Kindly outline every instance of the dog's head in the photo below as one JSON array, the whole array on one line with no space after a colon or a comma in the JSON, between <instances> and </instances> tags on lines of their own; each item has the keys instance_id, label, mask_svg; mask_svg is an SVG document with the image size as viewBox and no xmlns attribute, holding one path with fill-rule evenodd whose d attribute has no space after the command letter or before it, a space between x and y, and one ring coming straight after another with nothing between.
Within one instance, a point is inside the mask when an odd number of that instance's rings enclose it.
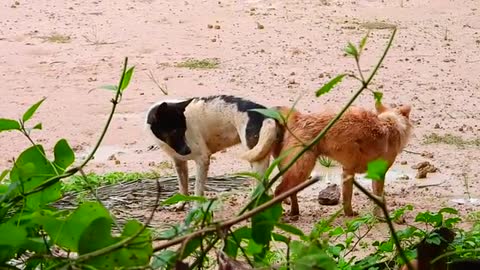
<instances>
[{"instance_id":1,"label":"dog's head","mask_svg":"<svg viewBox=\"0 0 480 270\"><path fill-rule=\"evenodd\" d=\"M185 133L187 129L186 118L184 113L186 108L191 101L191 100L172 103L164 102L153 106L147 113L147 123L148 127L157 138L167 144L180 155L187 155L191 153L191 149L187 144L185 138Z\"/></svg>"},{"instance_id":2,"label":"dog's head","mask_svg":"<svg viewBox=\"0 0 480 270\"><path fill-rule=\"evenodd\" d=\"M378 114L384 113L390 111L402 116L408 119L410 118L411 106L409 105L398 105L400 106L393 105L390 107L388 107L382 104L377 102L375 106Z\"/></svg>"}]
</instances>

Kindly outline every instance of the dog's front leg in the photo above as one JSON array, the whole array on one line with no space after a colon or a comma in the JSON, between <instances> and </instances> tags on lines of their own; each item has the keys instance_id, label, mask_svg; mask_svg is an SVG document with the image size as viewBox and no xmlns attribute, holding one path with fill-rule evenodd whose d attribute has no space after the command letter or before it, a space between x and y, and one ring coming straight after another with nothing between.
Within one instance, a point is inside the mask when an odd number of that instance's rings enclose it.
<instances>
[{"instance_id":1,"label":"dog's front leg","mask_svg":"<svg viewBox=\"0 0 480 270\"><path fill-rule=\"evenodd\" d=\"M349 172L344 169L342 175L342 191L343 207L345 216L353 216L357 215L357 213L353 211L352 204L353 188L354 174Z\"/></svg>"},{"instance_id":2,"label":"dog's front leg","mask_svg":"<svg viewBox=\"0 0 480 270\"><path fill-rule=\"evenodd\" d=\"M181 194L188 196L189 195L188 190L188 166L187 161L184 160L174 159L175 169L177 174L179 186L179 190ZM180 211L184 210L186 203L184 202L180 202L172 206L173 210Z\"/></svg>"},{"instance_id":3,"label":"dog's front leg","mask_svg":"<svg viewBox=\"0 0 480 270\"><path fill-rule=\"evenodd\" d=\"M196 164L196 173L195 192L195 196L203 196L204 194L205 186L208 174L210 160L210 156L204 156L195 160Z\"/></svg>"},{"instance_id":4,"label":"dog's front leg","mask_svg":"<svg viewBox=\"0 0 480 270\"><path fill-rule=\"evenodd\" d=\"M372 180L372 188L374 195L378 197L383 203L385 203L384 192L384 182L385 177L382 178L384 179L376 180ZM376 204L374 205L373 214L377 217L383 217L383 213L381 208L377 205Z\"/></svg>"}]
</instances>

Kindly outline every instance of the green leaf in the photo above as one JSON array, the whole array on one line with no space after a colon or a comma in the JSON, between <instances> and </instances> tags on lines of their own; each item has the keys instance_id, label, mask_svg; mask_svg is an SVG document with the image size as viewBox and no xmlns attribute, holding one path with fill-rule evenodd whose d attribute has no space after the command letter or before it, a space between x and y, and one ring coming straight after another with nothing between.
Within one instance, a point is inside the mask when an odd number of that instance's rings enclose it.
<instances>
[{"instance_id":1,"label":"green leaf","mask_svg":"<svg viewBox=\"0 0 480 270\"><path fill-rule=\"evenodd\" d=\"M426 211L428 212L423 212L416 215L415 222L424 222L431 225L435 227L439 227L442 223L443 219L443 215L440 213L434 213L430 212Z\"/></svg>"},{"instance_id":2,"label":"green leaf","mask_svg":"<svg viewBox=\"0 0 480 270\"><path fill-rule=\"evenodd\" d=\"M234 231L232 234L227 237L223 251L229 256L233 258L236 258L239 247L240 244L243 239L250 239L251 237L251 228L247 227L248 226L243 226Z\"/></svg>"},{"instance_id":3,"label":"green leaf","mask_svg":"<svg viewBox=\"0 0 480 270\"><path fill-rule=\"evenodd\" d=\"M61 173L72 164L75 160L75 156L73 151L66 140L64 139L60 139L56 144L54 148L54 164L58 167L62 169Z\"/></svg>"},{"instance_id":4,"label":"green leaf","mask_svg":"<svg viewBox=\"0 0 480 270\"><path fill-rule=\"evenodd\" d=\"M120 91L122 91L127 88L130 82L132 75L133 75L134 67L132 67L126 71L125 74L122 84L120 88Z\"/></svg>"},{"instance_id":5,"label":"green leaf","mask_svg":"<svg viewBox=\"0 0 480 270\"><path fill-rule=\"evenodd\" d=\"M178 193L177 193L160 204L165 206L169 205L172 205L181 202L188 202L195 201L203 203L208 201L206 198L198 196L189 196Z\"/></svg>"},{"instance_id":6,"label":"green leaf","mask_svg":"<svg viewBox=\"0 0 480 270\"><path fill-rule=\"evenodd\" d=\"M80 255L88 253L102 248L113 244L117 241L111 236L111 226L112 220L108 217L98 217L91 222L81 233L79 237L78 246L78 254Z\"/></svg>"},{"instance_id":7,"label":"green leaf","mask_svg":"<svg viewBox=\"0 0 480 270\"><path fill-rule=\"evenodd\" d=\"M253 216L251 221L252 227L252 238L257 244L268 245L271 239L271 234L276 223L277 224L282 214L282 208L280 203L278 203L273 206ZM265 194L260 200L260 205L272 199L271 197Z\"/></svg>"},{"instance_id":8,"label":"green leaf","mask_svg":"<svg viewBox=\"0 0 480 270\"><path fill-rule=\"evenodd\" d=\"M346 48L345 47L345 52L349 55L354 56L352 57L358 58L358 51L355 46L356 45L354 45L350 42L348 42L348 44Z\"/></svg>"},{"instance_id":9,"label":"green leaf","mask_svg":"<svg viewBox=\"0 0 480 270\"><path fill-rule=\"evenodd\" d=\"M235 173L234 176L247 177L252 178L258 181L260 181L262 180L262 176L259 173L255 172L238 172L240 173Z\"/></svg>"},{"instance_id":10,"label":"green leaf","mask_svg":"<svg viewBox=\"0 0 480 270\"><path fill-rule=\"evenodd\" d=\"M267 109L252 109L248 111L252 111L257 112L269 118L275 119L276 120L281 123L284 123L285 121L285 120L279 111L269 108Z\"/></svg>"},{"instance_id":11,"label":"green leaf","mask_svg":"<svg viewBox=\"0 0 480 270\"><path fill-rule=\"evenodd\" d=\"M359 54L360 52L360 55L363 50L366 44L370 31L368 31L364 37L362 39L359 44Z\"/></svg>"},{"instance_id":12,"label":"green leaf","mask_svg":"<svg viewBox=\"0 0 480 270\"><path fill-rule=\"evenodd\" d=\"M0 224L0 235L3 237L0 237L0 246L6 246L17 247L22 245L26 240L27 236L27 232L24 227L18 226L14 224L13 220L9 220L12 222L8 222Z\"/></svg>"},{"instance_id":13,"label":"green leaf","mask_svg":"<svg viewBox=\"0 0 480 270\"><path fill-rule=\"evenodd\" d=\"M10 171L7 169L8 170L4 170L0 175L0 182L7 176Z\"/></svg>"},{"instance_id":14,"label":"green leaf","mask_svg":"<svg viewBox=\"0 0 480 270\"><path fill-rule=\"evenodd\" d=\"M373 93L374 99L376 103L380 104L382 103L383 93L378 91L374 91Z\"/></svg>"},{"instance_id":15,"label":"green leaf","mask_svg":"<svg viewBox=\"0 0 480 270\"><path fill-rule=\"evenodd\" d=\"M0 263L4 263L11 259L15 257L16 252L27 239L27 232L24 227L17 226L11 222L7 222L0 225Z\"/></svg>"},{"instance_id":16,"label":"green leaf","mask_svg":"<svg viewBox=\"0 0 480 270\"><path fill-rule=\"evenodd\" d=\"M292 225L283 223L277 223L275 226L280 229L286 232L297 236L304 237L305 235L302 230Z\"/></svg>"},{"instance_id":17,"label":"green leaf","mask_svg":"<svg viewBox=\"0 0 480 270\"><path fill-rule=\"evenodd\" d=\"M51 217L41 213L36 219L39 224L41 224L51 237L53 243L63 248L71 250L75 252L78 251L79 243L83 232L89 227L90 227L93 221L102 218L108 219L111 224L112 220L109 211L97 202L85 202L79 206L76 210L65 219ZM97 222L103 222L102 220Z\"/></svg>"},{"instance_id":18,"label":"green leaf","mask_svg":"<svg viewBox=\"0 0 480 270\"><path fill-rule=\"evenodd\" d=\"M444 221L444 223L445 227L449 228L453 228L453 225L458 223L462 221L461 218L457 217L453 217L455 218L449 218Z\"/></svg>"},{"instance_id":19,"label":"green leaf","mask_svg":"<svg viewBox=\"0 0 480 270\"><path fill-rule=\"evenodd\" d=\"M297 245L295 253L297 253L297 257L294 262L294 267L291 269L302 270L318 269L329 270L333 270L337 269L336 264L331 257L327 255L325 251L320 246L315 243L311 243L310 246L304 247L306 246L299 246Z\"/></svg>"},{"instance_id":20,"label":"green leaf","mask_svg":"<svg viewBox=\"0 0 480 270\"><path fill-rule=\"evenodd\" d=\"M379 159L369 162L367 166L367 173L366 178L374 180L379 180L383 181L385 179L385 175L388 169L388 162L382 159Z\"/></svg>"},{"instance_id":21,"label":"green leaf","mask_svg":"<svg viewBox=\"0 0 480 270\"><path fill-rule=\"evenodd\" d=\"M46 99L44 98L38 102L33 105L26 111L22 117L22 121L25 123L26 122L31 118L38 108L43 102Z\"/></svg>"},{"instance_id":22,"label":"green leaf","mask_svg":"<svg viewBox=\"0 0 480 270\"><path fill-rule=\"evenodd\" d=\"M45 153L43 147L40 145L35 145L23 151L15 162L15 164L10 173L10 179L13 185L15 183L19 186L17 187L22 189L24 193L32 191L44 184L47 180L57 175L51 162L45 158ZM30 210L39 209L45 205L61 198L60 183L58 182L52 184L41 191L30 195L26 197L26 208Z\"/></svg>"},{"instance_id":23,"label":"green leaf","mask_svg":"<svg viewBox=\"0 0 480 270\"><path fill-rule=\"evenodd\" d=\"M449 207L440 209L438 213L446 213L458 215L458 211L457 210L453 208L447 208Z\"/></svg>"},{"instance_id":24,"label":"green leaf","mask_svg":"<svg viewBox=\"0 0 480 270\"><path fill-rule=\"evenodd\" d=\"M117 86L113 85L104 85L99 87L102 89L104 89L113 91L117 91L118 87L117 89Z\"/></svg>"},{"instance_id":25,"label":"green leaf","mask_svg":"<svg viewBox=\"0 0 480 270\"><path fill-rule=\"evenodd\" d=\"M175 264L176 259L178 254L174 251L170 250L164 250L162 251L157 253L153 255L153 259L151 264L153 269L171 269Z\"/></svg>"},{"instance_id":26,"label":"green leaf","mask_svg":"<svg viewBox=\"0 0 480 270\"><path fill-rule=\"evenodd\" d=\"M0 132L4 131L15 130L20 130L20 126L19 122L11 119L0 118Z\"/></svg>"},{"instance_id":27,"label":"green leaf","mask_svg":"<svg viewBox=\"0 0 480 270\"><path fill-rule=\"evenodd\" d=\"M345 74L340 74L321 87L321 88L316 91L316 97L318 97L329 92L333 87L343 80L343 78L347 75Z\"/></svg>"},{"instance_id":28,"label":"green leaf","mask_svg":"<svg viewBox=\"0 0 480 270\"><path fill-rule=\"evenodd\" d=\"M35 125L32 129L36 129L41 130L43 127L41 123L39 123Z\"/></svg>"},{"instance_id":29,"label":"green leaf","mask_svg":"<svg viewBox=\"0 0 480 270\"><path fill-rule=\"evenodd\" d=\"M118 266L128 265L133 266L140 266L148 264L153 253L152 240L151 234L149 230L145 229L133 240L130 243L126 248L132 256L125 257L126 263L117 265ZM135 220L129 220L125 225L122 233L122 237L130 237L138 233L143 227L143 226L139 221ZM119 253L119 255L122 255L125 251ZM129 260L134 260L132 262Z\"/></svg>"},{"instance_id":30,"label":"green leaf","mask_svg":"<svg viewBox=\"0 0 480 270\"><path fill-rule=\"evenodd\" d=\"M345 233L344 229L341 227L336 227L336 228L332 230L329 232L329 236L337 236L341 235Z\"/></svg>"}]
</instances>

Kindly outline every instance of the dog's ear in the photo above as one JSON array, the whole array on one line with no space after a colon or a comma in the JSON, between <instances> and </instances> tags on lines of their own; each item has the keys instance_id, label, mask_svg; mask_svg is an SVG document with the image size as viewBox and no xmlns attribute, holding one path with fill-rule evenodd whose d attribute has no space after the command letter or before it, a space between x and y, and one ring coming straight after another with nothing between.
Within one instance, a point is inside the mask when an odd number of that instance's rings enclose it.
<instances>
[{"instance_id":1,"label":"dog's ear","mask_svg":"<svg viewBox=\"0 0 480 270\"><path fill-rule=\"evenodd\" d=\"M192 99L188 99L188 100L182 102L176 103L174 104L175 108L176 108L181 111L184 112L187 106L191 103Z\"/></svg>"},{"instance_id":2,"label":"dog's ear","mask_svg":"<svg viewBox=\"0 0 480 270\"><path fill-rule=\"evenodd\" d=\"M407 118L409 118L409 117L411 110L411 106L409 105L403 105L399 107L399 110L402 115Z\"/></svg>"},{"instance_id":3,"label":"dog's ear","mask_svg":"<svg viewBox=\"0 0 480 270\"><path fill-rule=\"evenodd\" d=\"M147 121L148 124L151 124L155 122L159 119L160 119L160 115L165 112L168 108L168 104L165 102L164 102L157 106L156 106L149 111Z\"/></svg>"},{"instance_id":4,"label":"dog's ear","mask_svg":"<svg viewBox=\"0 0 480 270\"><path fill-rule=\"evenodd\" d=\"M384 106L381 102L377 102L376 101L375 106L377 113L379 113L379 114L384 112L388 110L388 108Z\"/></svg>"}]
</instances>

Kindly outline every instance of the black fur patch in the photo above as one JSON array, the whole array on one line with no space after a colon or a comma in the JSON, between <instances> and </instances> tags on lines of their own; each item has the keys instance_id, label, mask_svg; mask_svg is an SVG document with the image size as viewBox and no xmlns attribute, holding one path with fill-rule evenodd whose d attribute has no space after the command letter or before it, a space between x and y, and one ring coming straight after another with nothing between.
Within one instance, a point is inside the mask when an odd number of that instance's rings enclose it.
<instances>
[{"instance_id":1,"label":"black fur patch","mask_svg":"<svg viewBox=\"0 0 480 270\"><path fill-rule=\"evenodd\" d=\"M180 155L187 155L191 153L191 150L185 140L185 133L187 129L186 120L184 113L185 109L192 100L191 99L186 101L178 103L168 103L164 102L151 109L147 117L147 123L150 124L150 128L156 137L166 143Z\"/></svg>"},{"instance_id":2,"label":"black fur patch","mask_svg":"<svg viewBox=\"0 0 480 270\"><path fill-rule=\"evenodd\" d=\"M201 100L208 102L217 99L222 99L225 103L234 104L237 106L238 111L247 113L249 119L247 123L245 136L247 141L247 145L251 150L258 143L260 130L261 130L262 124L266 117L262 114L249 110L254 109L265 109L266 107L257 103L238 97L233 96L229 95L214 95L216 96L211 96L199 98Z\"/></svg>"}]
</instances>

